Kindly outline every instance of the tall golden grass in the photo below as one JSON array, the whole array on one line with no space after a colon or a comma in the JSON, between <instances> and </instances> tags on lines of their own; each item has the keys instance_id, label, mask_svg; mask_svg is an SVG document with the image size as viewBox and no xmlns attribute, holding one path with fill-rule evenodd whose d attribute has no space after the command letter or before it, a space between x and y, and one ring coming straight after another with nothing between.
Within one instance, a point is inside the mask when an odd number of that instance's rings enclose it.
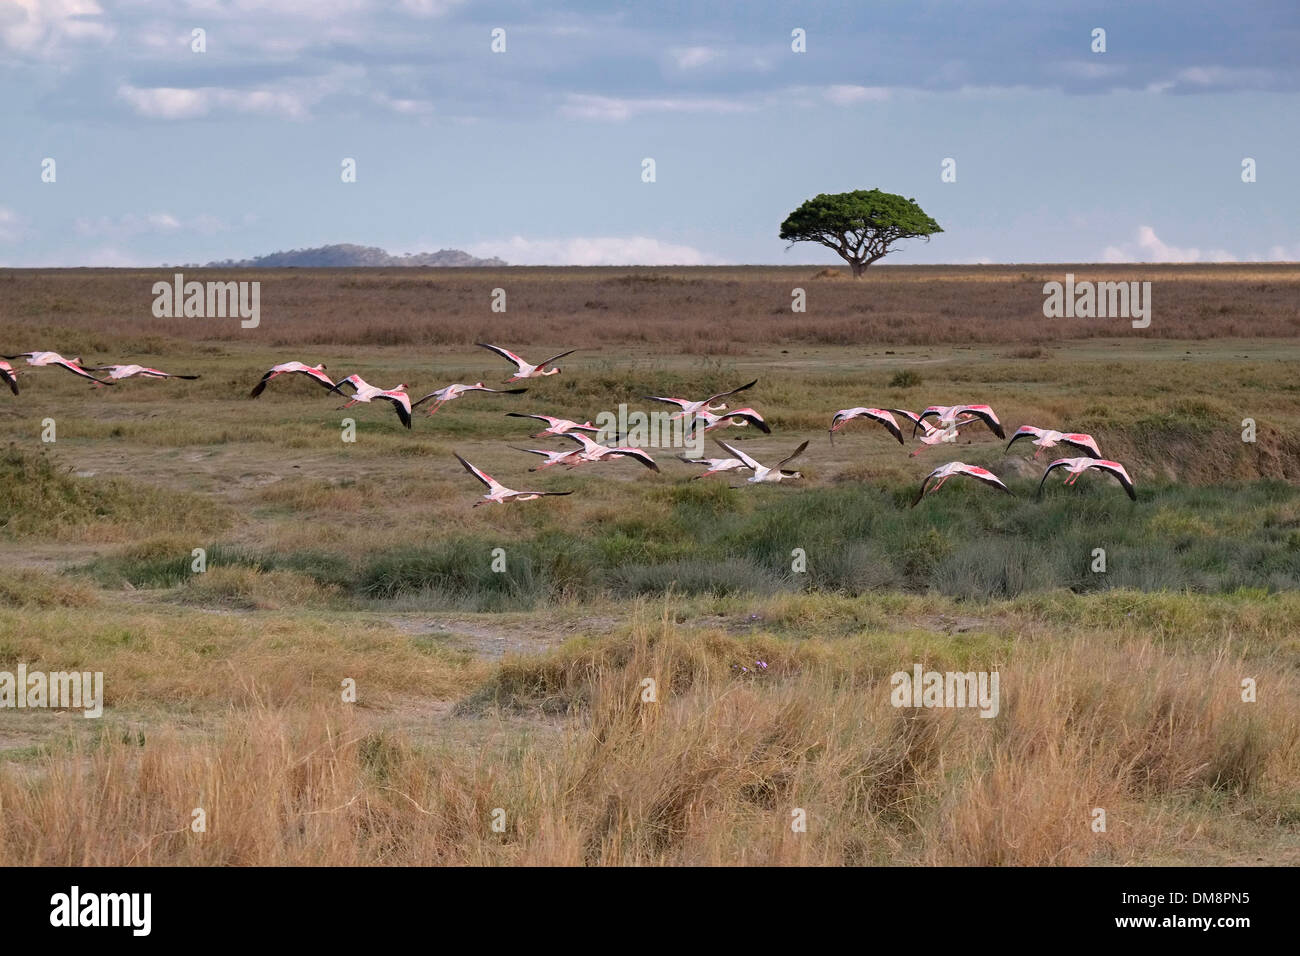
<instances>
[{"instance_id":1,"label":"tall golden grass","mask_svg":"<svg viewBox=\"0 0 1300 956\"><path fill-rule=\"evenodd\" d=\"M707 864L1124 864L1260 851L1281 862L1300 822L1300 684L1291 670L1259 674L1225 647L1177 652L1142 637L1098 646L1019 646L1000 663L1002 708L992 720L971 711L894 709L889 702L889 669L912 663L854 641L766 643L767 670L742 676L733 665L753 647L718 633L703 639L642 613L624 638L577 644L540 660L507 662L431 735L386 729L351 705L277 706L262 701L233 712L211 736L154 728L143 734L107 726L94 745L79 743L0 773L0 865ZM1260 703L1241 703L1239 680L1250 673L1260 678ZM658 703L641 702L645 678L656 680ZM206 811L207 832L192 832L192 811ZM956 658L939 655L919 662L941 670ZM806 812L806 833L791 828L797 809ZM1105 809L1106 832L1093 829L1095 809Z\"/></svg>"}]
</instances>

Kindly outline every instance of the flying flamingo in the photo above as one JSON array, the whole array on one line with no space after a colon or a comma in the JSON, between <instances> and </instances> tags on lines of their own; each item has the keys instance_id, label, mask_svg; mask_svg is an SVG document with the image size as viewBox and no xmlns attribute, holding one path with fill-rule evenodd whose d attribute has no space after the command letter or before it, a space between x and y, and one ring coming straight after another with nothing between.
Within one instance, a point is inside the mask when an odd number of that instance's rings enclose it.
<instances>
[{"instance_id":1,"label":"flying flamingo","mask_svg":"<svg viewBox=\"0 0 1300 956\"><path fill-rule=\"evenodd\" d=\"M984 421L998 438L1006 439L1000 421L989 405L958 405L956 406L931 406L926 409L917 417L919 421L933 415L938 417L938 423L941 427L953 425L959 416L964 415L973 416ZM916 427L914 427L914 437L916 432Z\"/></svg>"},{"instance_id":2,"label":"flying flamingo","mask_svg":"<svg viewBox=\"0 0 1300 956\"><path fill-rule=\"evenodd\" d=\"M531 472L539 471L558 464L566 464L573 468L583 463L581 449L553 451L534 449L520 448L516 446L509 446L516 450L545 457L545 461L534 467L527 470Z\"/></svg>"},{"instance_id":3,"label":"flying flamingo","mask_svg":"<svg viewBox=\"0 0 1300 956\"><path fill-rule=\"evenodd\" d=\"M79 376L102 385L111 385L112 381L105 381L97 378L80 365L80 358L66 359L57 353L49 351L37 351L11 355L6 355L2 357L10 360L25 358L28 366L38 367L45 366L59 366Z\"/></svg>"},{"instance_id":4,"label":"flying flamingo","mask_svg":"<svg viewBox=\"0 0 1300 956\"><path fill-rule=\"evenodd\" d=\"M654 396L643 396L646 400L650 400L678 405L682 410L670 417L670 421L680 418L694 416L703 412L719 412L728 408L725 403L714 405L717 400L730 396L753 387L757 383L756 379L749 383L724 392L715 394L701 401L694 401L678 398Z\"/></svg>"},{"instance_id":5,"label":"flying flamingo","mask_svg":"<svg viewBox=\"0 0 1300 956\"><path fill-rule=\"evenodd\" d=\"M412 403L412 408L418 407L425 402L436 398L435 404L429 410L430 415L435 414L444 403L458 398L468 392L479 391L507 394L520 394L526 392L528 388L500 389L486 388L481 381L473 385L453 384L432 392Z\"/></svg>"},{"instance_id":6,"label":"flying flamingo","mask_svg":"<svg viewBox=\"0 0 1300 956\"><path fill-rule=\"evenodd\" d=\"M1059 459L1049 464L1039 485L1038 492L1041 496L1043 485L1051 471L1059 467L1064 467L1070 475L1065 481L1065 485L1074 485L1083 472L1094 468L1111 474L1121 483L1129 497L1136 502L1137 498L1132 480L1123 466L1117 462L1098 458L1080 457L1071 459Z\"/></svg>"},{"instance_id":7,"label":"flying flamingo","mask_svg":"<svg viewBox=\"0 0 1300 956\"><path fill-rule=\"evenodd\" d=\"M19 388L15 371L9 363L10 362L0 360L0 381L7 385L15 396L19 394Z\"/></svg>"},{"instance_id":8,"label":"flying flamingo","mask_svg":"<svg viewBox=\"0 0 1300 956\"><path fill-rule=\"evenodd\" d=\"M109 378L115 381L132 377L136 375L142 375L149 378L159 378L163 379L172 378L190 380L199 379L199 375L187 375L168 373L155 369L132 364L133 365L111 365L95 367L94 371L109 372Z\"/></svg>"},{"instance_id":9,"label":"flying flamingo","mask_svg":"<svg viewBox=\"0 0 1300 956\"><path fill-rule=\"evenodd\" d=\"M1016 431L1006 447L1008 451L1015 441L1032 436L1036 439L1031 443L1038 447L1033 457L1037 459L1043 451L1060 443L1091 453L1093 457L1100 458L1101 454L1097 444L1091 435L1080 433L1063 433L1056 431L1037 428L1029 425L1023 425Z\"/></svg>"},{"instance_id":10,"label":"flying flamingo","mask_svg":"<svg viewBox=\"0 0 1300 956\"><path fill-rule=\"evenodd\" d=\"M572 349L555 355L536 365L531 365L515 353L497 346L480 342L475 345L491 350L509 361L516 366L516 373L506 382L513 382L529 378L540 377L557 374L561 371L558 367L547 369L545 368L557 360L578 350Z\"/></svg>"},{"instance_id":11,"label":"flying flamingo","mask_svg":"<svg viewBox=\"0 0 1300 956\"><path fill-rule=\"evenodd\" d=\"M474 506L490 503L504 504L508 501L526 501L545 496L561 496L571 494L571 491L557 492L518 491L506 488L489 475L479 469L458 454L454 455L465 468L488 488L488 494L484 495L481 500L475 502Z\"/></svg>"},{"instance_id":12,"label":"flying flamingo","mask_svg":"<svg viewBox=\"0 0 1300 956\"><path fill-rule=\"evenodd\" d=\"M597 435L601 429L593 425L589 419L586 423L580 424L567 419L537 414L513 413L506 413L507 417L529 418L546 422L549 427L529 437L540 438L549 435L560 435L573 431L587 431Z\"/></svg>"},{"instance_id":13,"label":"flying flamingo","mask_svg":"<svg viewBox=\"0 0 1300 956\"><path fill-rule=\"evenodd\" d=\"M924 434L918 437L923 446L912 451L908 457L914 457L921 453L927 447L936 445L940 443L956 441L960 428L979 421L976 417L968 417L955 422L943 429L932 425L927 421L922 420L917 423L924 430Z\"/></svg>"},{"instance_id":14,"label":"flying flamingo","mask_svg":"<svg viewBox=\"0 0 1300 956\"><path fill-rule=\"evenodd\" d=\"M887 410L876 408L856 407L841 410L835 413L830 428L830 439L833 445L835 431L841 429L851 421L860 418L868 419L882 424L901 444L905 443L899 426L893 415ZM916 416L910 416L915 420Z\"/></svg>"},{"instance_id":15,"label":"flying flamingo","mask_svg":"<svg viewBox=\"0 0 1300 956\"><path fill-rule=\"evenodd\" d=\"M928 488L929 493L936 491L954 475L963 475L971 477L1011 495L1012 493L995 474L981 467L969 465L959 461L952 461L933 470L924 480L919 493L910 507L915 507L927 493L927 486L932 479L938 479L934 485Z\"/></svg>"},{"instance_id":16,"label":"flying flamingo","mask_svg":"<svg viewBox=\"0 0 1300 956\"><path fill-rule=\"evenodd\" d=\"M706 409L695 412L695 421L705 421L704 431L708 432L720 427L731 425L742 427L752 424L762 432L770 434L771 430L760 414L752 408L747 407L730 411L726 411L716 414Z\"/></svg>"},{"instance_id":17,"label":"flying flamingo","mask_svg":"<svg viewBox=\"0 0 1300 956\"><path fill-rule=\"evenodd\" d=\"M623 446L611 447L600 444L583 434L566 433L562 436L577 442L583 446L583 450L577 454L577 458L568 465L574 468L578 463L616 460L623 457L631 457L651 470L658 472L659 468L651 456L640 448Z\"/></svg>"},{"instance_id":18,"label":"flying flamingo","mask_svg":"<svg viewBox=\"0 0 1300 956\"><path fill-rule=\"evenodd\" d=\"M411 413L412 407L406 384L401 384L390 390L384 390L366 383L359 375L351 375L332 386L330 390L342 394L341 387L346 384L352 386L354 390L352 397L342 408L347 408L359 403L367 403L377 398L392 402L402 424L409 430L412 426Z\"/></svg>"},{"instance_id":19,"label":"flying flamingo","mask_svg":"<svg viewBox=\"0 0 1300 956\"><path fill-rule=\"evenodd\" d=\"M731 470L744 469L751 467L738 458L702 458L698 459L679 456L680 460L687 463L707 466L706 470L700 474L691 479L695 480Z\"/></svg>"},{"instance_id":20,"label":"flying flamingo","mask_svg":"<svg viewBox=\"0 0 1300 956\"><path fill-rule=\"evenodd\" d=\"M324 374L326 367L323 363L316 366L309 366L297 361L291 361L276 365L266 372L250 393L250 398L257 398L265 389L271 380L280 375L284 374L301 373L307 375L328 389L333 389L335 384L328 376Z\"/></svg>"},{"instance_id":21,"label":"flying flamingo","mask_svg":"<svg viewBox=\"0 0 1300 956\"><path fill-rule=\"evenodd\" d=\"M786 478L794 479L803 478L799 471L785 471L782 467L800 456L808 446L808 439L800 444L793 453L770 468L761 464L743 452L715 437L715 442L726 451L754 471L753 475L746 479L747 483L777 483Z\"/></svg>"}]
</instances>

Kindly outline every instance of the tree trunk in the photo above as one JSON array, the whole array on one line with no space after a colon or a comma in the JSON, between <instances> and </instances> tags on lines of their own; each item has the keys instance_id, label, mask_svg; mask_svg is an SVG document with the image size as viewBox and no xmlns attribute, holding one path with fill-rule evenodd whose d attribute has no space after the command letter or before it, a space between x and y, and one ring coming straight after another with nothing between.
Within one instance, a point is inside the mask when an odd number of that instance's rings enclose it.
<instances>
[{"instance_id":1,"label":"tree trunk","mask_svg":"<svg viewBox=\"0 0 1300 956\"><path fill-rule=\"evenodd\" d=\"M866 268L866 263L855 261L850 261L850 265L852 270L852 274L855 279L861 278Z\"/></svg>"}]
</instances>

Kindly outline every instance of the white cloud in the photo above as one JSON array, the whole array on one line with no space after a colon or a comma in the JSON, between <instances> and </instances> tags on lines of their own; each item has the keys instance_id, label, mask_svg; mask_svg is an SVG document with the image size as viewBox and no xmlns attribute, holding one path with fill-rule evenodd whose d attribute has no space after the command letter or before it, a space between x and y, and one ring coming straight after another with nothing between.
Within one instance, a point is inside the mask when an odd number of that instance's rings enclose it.
<instances>
[{"instance_id":1,"label":"white cloud","mask_svg":"<svg viewBox=\"0 0 1300 956\"><path fill-rule=\"evenodd\" d=\"M1224 249L1209 250L1204 253L1197 247L1178 247L1166 243L1158 237L1152 227L1143 225L1138 228L1135 242L1107 246L1103 253L1103 261L1110 263L1137 262L1181 263L1202 262L1237 262L1237 257Z\"/></svg>"},{"instance_id":2,"label":"white cloud","mask_svg":"<svg viewBox=\"0 0 1300 956\"><path fill-rule=\"evenodd\" d=\"M399 114L411 116L427 115L435 111L432 102L425 100L392 97L384 93L377 93L374 98L375 102Z\"/></svg>"},{"instance_id":3,"label":"white cloud","mask_svg":"<svg viewBox=\"0 0 1300 956\"><path fill-rule=\"evenodd\" d=\"M14 242L20 239L26 233L26 221L16 213L0 205L0 242Z\"/></svg>"},{"instance_id":4,"label":"white cloud","mask_svg":"<svg viewBox=\"0 0 1300 956\"><path fill-rule=\"evenodd\" d=\"M117 217L78 218L74 223L74 229L78 236L89 238L107 237L117 239L146 234L168 234L183 231L189 231L209 234L222 231L228 228L226 223L212 216L202 215L189 220L183 220L167 212L159 212L140 215L130 213Z\"/></svg>"},{"instance_id":5,"label":"white cloud","mask_svg":"<svg viewBox=\"0 0 1300 956\"><path fill-rule=\"evenodd\" d=\"M143 88L124 85L118 88L118 95L139 115L155 119L176 120L204 117L214 110L229 110L234 112L281 116L291 119L303 119L309 112L301 94L286 91L242 90L216 87L184 88L165 87Z\"/></svg>"},{"instance_id":6,"label":"white cloud","mask_svg":"<svg viewBox=\"0 0 1300 956\"><path fill-rule=\"evenodd\" d=\"M67 44L85 41L106 42L115 35L111 25L98 19L104 17L104 11L95 0L5 0L0 6L0 44L16 52L54 59Z\"/></svg>"},{"instance_id":7,"label":"white cloud","mask_svg":"<svg viewBox=\"0 0 1300 956\"><path fill-rule=\"evenodd\" d=\"M1067 75L1087 79L1099 79L1121 75L1127 71L1127 67L1123 64L1088 61L1070 61L1061 64L1059 68L1061 72Z\"/></svg>"},{"instance_id":8,"label":"white cloud","mask_svg":"<svg viewBox=\"0 0 1300 956\"><path fill-rule=\"evenodd\" d=\"M1277 261L1294 262L1300 261L1300 243L1288 248L1281 245L1275 245L1270 248L1268 259Z\"/></svg>"},{"instance_id":9,"label":"white cloud","mask_svg":"<svg viewBox=\"0 0 1300 956\"><path fill-rule=\"evenodd\" d=\"M748 111L752 108L736 100L700 98L621 98L582 94L568 94L561 110L562 115L572 118L615 122L627 120L638 113L735 113Z\"/></svg>"},{"instance_id":10,"label":"white cloud","mask_svg":"<svg viewBox=\"0 0 1300 956\"><path fill-rule=\"evenodd\" d=\"M550 239L526 239L520 235L509 239L475 243L468 248L471 254L482 257L498 256L513 265L566 265L589 266L616 265L699 265L718 264L718 260L690 246L665 242L649 237L609 237Z\"/></svg>"},{"instance_id":11,"label":"white cloud","mask_svg":"<svg viewBox=\"0 0 1300 956\"><path fill-rule=\"evenodd\" d=\"M694 69L708 64L722 56L719 50L705 46L694 46L690 47L673 49L670 53L677 67L684 70Z\"/></svg>"},{"instance_id":12,"label":"white cloud","mask_svg":"<svg viewBox=\"0 0 1300 956\"><path fill-rule=\"evenodd\" d=\"M1172 90L1202 93L1216 91L1251 89L1269 89L1284 83L1286 77L1273 70L1251 67L1230 67L1213 66L1209 67L1192 67L1181 69L1169 78L1150 82L1146 87L1147 92L1162 93Z\"/></svg>"},{"instance_id":13,"label":"white cloud","mask_svg":"<svg viewBox=\"0 0 1300 956\"><path fill-rule=\"evenodd\" d=\"M417 16L432 17L442 16L460 4L463 0L401 0L400 6L408 12Z\"/></svg>"},{"instance_id":14,"label":"white cloud","mask_svg":"<svg viewBox=\"0 0 1300 956\"><path fill-rule=\"evenodd\" d=\"M889 89L882 87L868 87L852 85L830 85L823 90L823 96L829 101L837 105L845 106L870 101L881 101L889 99Z\"/></svg>"}]
</instances>

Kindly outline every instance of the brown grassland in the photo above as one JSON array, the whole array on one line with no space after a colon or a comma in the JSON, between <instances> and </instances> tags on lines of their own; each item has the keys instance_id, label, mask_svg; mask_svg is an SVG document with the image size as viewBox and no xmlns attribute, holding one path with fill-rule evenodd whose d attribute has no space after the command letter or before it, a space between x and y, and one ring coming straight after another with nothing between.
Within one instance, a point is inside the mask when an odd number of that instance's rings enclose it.
<instances>
[{"instance_id":1,"label":"brown grassland","mask_svg":"<svg viewBox=\"0 0 1300 956\"><path fill-rule=\"evenodd\" d=\"M99 390L58 369L19 369L20 396L0 391L0 669L103 671L106 714L0 708L0 865L491 864L1300 864L1300 265L873 267L861 282L815 267L184 272L187 279L260 280L261 327L244 331L235 319L153 319L151 285L178 270L0 270L0 354L48 348L93 364L133 362L203 376L196 381L130 380ZM653 394L701 396L757 377L744 397L773 427L721 431L767 462L810 438L800 482L754 488L673 460L682 449L656 449L658 475L627 461L529 474L536 460L513 447L560 448L505 411L545 412L582 420ZM876 426L851 426L828 441L830 415L844 406L919 407L977 400L992 404L1009 431L1024 423L1088 431L1135 476L1138 502L1096 475L1034 497L1043 462L981 430L914 458ZM509 368L473 342L497 342L533 358L581 347L522 396L469 395L403 429L387 405L350 408L308 381L278 379L254 402L247 392L272 363L295 359L422 395L452 381L500 384ZM1042 284L1075 277L1153 282L1152 326L1134 331L1124 319L1044 319ZM1000 673L1000 713L891 707L890 674L923 668ZM909 509L922 476L954 456L1005 477L1015 499L956 483ZM455 450L510 485L576 493L504 507L471 507L483 489L455 462ZM807 290L807 313L790 312L793 288ZM489 311L494 288L507 290L507 313ZM340 441L343 416L356 419L356 442ZM1106 832L1093 832L1093 808L1106 809ZM193 549L204 548L207 571L191 571ZM340 699L345 679L356 681L357 703ZM498 546L508 570L490 570Z\"/></svg>"}]
</instances>

